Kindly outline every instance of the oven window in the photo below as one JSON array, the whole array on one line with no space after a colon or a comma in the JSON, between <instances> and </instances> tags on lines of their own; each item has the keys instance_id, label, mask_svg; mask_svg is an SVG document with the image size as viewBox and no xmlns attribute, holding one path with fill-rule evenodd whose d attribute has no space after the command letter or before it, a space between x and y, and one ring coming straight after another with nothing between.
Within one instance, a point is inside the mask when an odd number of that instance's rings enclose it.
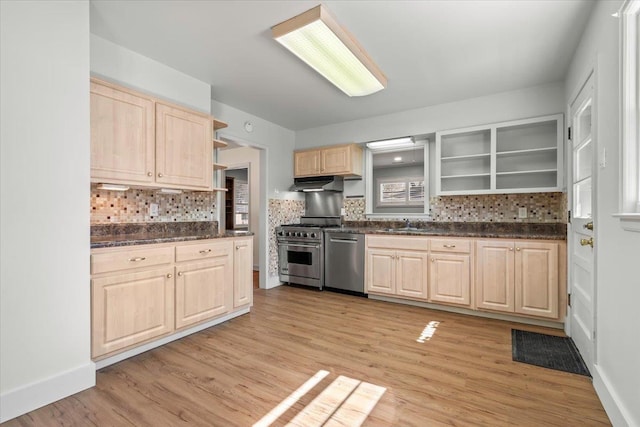
<instances>
[{"instance_id":1,"label":"oven window","mask_svg":"<svg viewBox=\"0 0 640 427\"><path fill-rule=\"evenodd\" d=\"M289 264L312 265L312 252L305 252L293 251L289 250L287 253L287 260Z\"/></svg>"}]
</instances>

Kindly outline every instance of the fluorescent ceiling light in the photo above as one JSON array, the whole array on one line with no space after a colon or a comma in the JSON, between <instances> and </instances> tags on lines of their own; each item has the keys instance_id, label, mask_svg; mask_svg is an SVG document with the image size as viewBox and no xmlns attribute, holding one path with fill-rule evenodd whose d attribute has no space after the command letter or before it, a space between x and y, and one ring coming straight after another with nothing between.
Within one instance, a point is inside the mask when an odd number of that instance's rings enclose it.
<instances>
[{"instance_id":1,"label":"fluorescent ceiling light","mask_svg":"<svg viewBox=\"0 0 640 427\"><path fill-rule=\"evenodd\" d=\"M179 189L174 189L162 188L158 190L158 193L165 194L181 194L183 191Z\"/></svg>"},{"instance_id":2,"label":"fluorescent ceiling light","mask_svg":"<svg viewBox=\"0 0 640 427\"><path fill-rule=\"evenodd\" d=\"M103 190L120 191L124 191L129 190L129 186L113 184L98 184L97 187L98 189Z\"/></svg>"},{"instance_id":3,"label":"fluorescent ceiling light","mask_svg":"<svg viewBox=\"0 0 640 427\"><path fill-rule=\"evenodd\" d=\"M415 143L412 137L403 137L405 138L400 138L388 140L384 140L372 142L366 144L369 149L376 150L393 149L397 149L415 147Z\"/></svg>"},{"instance_id":4,"label":"fluorescent ceiling light","mask_svg":"<svg viewBox=\"0 0 640 427\"><path fill-rule=\"evenodd\" d=\"M402 161L402 157L398 156L396 157L394 157L393 160L395 162L400 162Z\"/></svg>"},{"instance_id":5,"label":"fluorescent ceiling light","mask_svg":"<svg viewBox=\"0 0 640 427\"><path fill-rule=\"evenodd\" d=\"M388 83L386 77L351 34L340 26L324 6L320 5L299 15L272 27L273 38L293 53L349 96L365 96L384 89Z\"/></svg>"}]
</instances>

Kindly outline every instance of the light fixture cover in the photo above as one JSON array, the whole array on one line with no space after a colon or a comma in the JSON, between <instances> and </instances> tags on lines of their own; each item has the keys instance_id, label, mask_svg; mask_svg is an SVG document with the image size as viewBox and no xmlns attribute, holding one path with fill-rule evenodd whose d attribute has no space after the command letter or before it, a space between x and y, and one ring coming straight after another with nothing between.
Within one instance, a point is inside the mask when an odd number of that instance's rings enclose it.
<instances>
[{"instance_id":1,"label":"light fixture cover","mask_svg":"<svg viewBox=\"0 0 640 427\"><path fill-rule=\"evenodd\" d=\"M387 84L387 78L350 33L341 27L324 6L320 5L297 16L272 27L272 35L276 40L327 79L346 94L350 96L365 96L384 89Z\"/></svg>"},{"instance_id":2,"label":"light fixture cover","mask_svg":"<svg viewBox=\"0 0 640 427\"><path fill-rule=\"evenodd\" d=\"M384 150L395 149L410 148L415 147L415 140L411 137L403 137L405 138L400 138L370 142L366 144L368 149L375 150Z\"/></svg>"},{"instance_id":3,"label":"light fixture cover","mask_svg":"<svg viewBox=\"0 0 640 427\"><path fill-rule=\"evenodd\" d=\"M97 189L103 190L118 191L125 191L129 190L130 187L125 185L112 184L102 183L104 184L99 184L97 185Z\"/></svg>"}]
</instances>

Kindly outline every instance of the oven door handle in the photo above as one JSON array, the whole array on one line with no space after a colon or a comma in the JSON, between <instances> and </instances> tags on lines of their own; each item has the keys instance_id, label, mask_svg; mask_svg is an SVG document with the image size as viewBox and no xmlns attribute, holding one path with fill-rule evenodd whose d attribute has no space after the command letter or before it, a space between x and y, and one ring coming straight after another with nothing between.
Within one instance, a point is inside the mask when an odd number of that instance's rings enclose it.
<instances>
[{"instance_id":1,"label":"oven door handle","mask_svg":"<svg viewBox=\"0 0 640 427\"><path fill-rule=\"evenodd\" d=\"M313 248L318 249L320 245L303 244L299 244L282 243L278 244L283 247L298 247Z\"/></svg>"}]
</instances>

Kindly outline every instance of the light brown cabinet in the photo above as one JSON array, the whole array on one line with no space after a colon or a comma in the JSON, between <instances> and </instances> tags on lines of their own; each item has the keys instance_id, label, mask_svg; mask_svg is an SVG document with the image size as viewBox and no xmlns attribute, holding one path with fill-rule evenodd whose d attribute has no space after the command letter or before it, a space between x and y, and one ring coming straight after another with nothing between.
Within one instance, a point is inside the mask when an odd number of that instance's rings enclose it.
<instances>
[{"instance_id":1,"label":"light brown cabinet","mask_svg":"<svg viewBox=\"0 0 640 427\"><path fill-rule=\"evenodd\" d=\"M174 329L174 292L173 265L139 272L114 275L92 279L92 356L95 357L129 347L171 333Z\"/></svg>"},{"instance_id":2,"label":"light brown cabinet","mask_svg":"<svg viewBox=\"0 0 640 427\"><path fill-rule=\"evenodd\" d=\"M365 284L368 293L391 295L427 300L428 266L428 240L421 238L411 238L379 236L367 236L366 265Z\"/></svg>"},{"instance_id":3,"label":"light brown cabinet","mask_svg":"<svg viewBox=\"0 0 640 427\"><path fill-rule=\"evenodd\" d=\"M211 190L213 186L213 118L205 114L167 103L114 84L91 78L91 182L199 190Z\"/></svg>"},{"instance_id":4,"label":"light brown cabinet","mask_svg":"<svg viewBox=\"0 0 640 427\"><path fill-rule=\"evenodd\" d=\"M299 150L294 152L294 178L303 177L329 175L350 176L362 176L363 154L362 148L355 144L348 144L305 150Z\"/></svg>"},{"instance_id":5,"label":"light brown cabinet","mask_svg":"<svg viewBox=\"0 0 640 427\"><path fill-rule=\"evenodd\" d=\"M253 238L245 238L243 239L236 239L234 243L235 248L234 257L234 268L233 281L234 285L233 292L233 308L237 308L253 304Z\"/></svg>"},{"instance_id":6,"label":"light brown cabinet","mask_svg":"<svg viewBox=\"0 0 640 427\"><path fill-rule=\"evenodd\" d=\"M559 305L561 260L559 254L559 246L564 244L553 242L529 241L479 240L476 244L477 252L476 275L476 304L479 309L520 314L553 319L558 319L560 314Z\"/></svg>"},{"instance_id":7,"label":"light brown cabinet","mask_svg":"<svg viewBox=\"0 0 640 427\"><path fill-rule=\"evenodd\" d=\"M154 100L111 85L106 85L92 79L90 86L91 180L97 182L151 184L155 179L155 121Z\"/></svg>"},{"instance_id":8,"label":"light brown cabinet","mask_svg":"<svg viewBox=\"0 0 640 427\"><path fill-rule=\"evenodd\" d=\"M208 244L209 248L198 250L203 252L203 260L187 262L176 265L176 329L192 325L227 313L231 308L232 301L233 265L232 251L233 241L219 241Z\"/></svg>"},{"instance_id":9,"label":"light brown cabinet","mask_svg":"<svg viewBox=\"0 0 640 427\"><path fill-rule=\"evenodd\" d=\"M430 248L429 301L439 303L468 307L472 306L471 294L472 290L471 249L471 244L470 240L454 239L431 239Z\"/></svg>"},{"instance_id":10,"label":"light brown cabinet","mask_svg":"<svg viewBox=\"0 0 640 427\"><path fill-rule=\"evenodd\" d=\"M171 334L175 330L187 328L237 311L241 313L251 306L253 289L252 278L252 237L205 240L187 243L147 245L119 248L93 249L91 256L92 358L100 359Z\"/></svg>"}]
</instances>

